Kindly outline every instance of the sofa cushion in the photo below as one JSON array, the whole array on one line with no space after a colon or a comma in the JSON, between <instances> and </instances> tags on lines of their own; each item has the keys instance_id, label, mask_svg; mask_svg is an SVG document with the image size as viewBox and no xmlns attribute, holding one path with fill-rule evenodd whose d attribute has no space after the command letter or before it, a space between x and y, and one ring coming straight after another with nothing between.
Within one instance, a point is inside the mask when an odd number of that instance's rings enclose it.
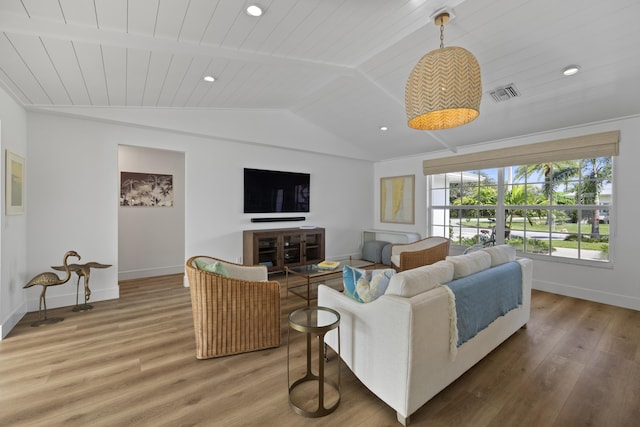
<instances>
[{"instance_id":1,"label":"sofa cushion","mask_svg":"<svg viewBox=\"0 0 640 427\"><path fill-rule=\"evenodd\" d=\"M430 290L442 284L453 280L454 272L454 265L446 261L439 261L433 264L404 271L394 275L390 281L386 293L388 295L396 295L406 297L411 297Z\"/></svg>"},{"instance_id":2,"label":"sofa cushion","mask_svg":"<svg viewBox=\"0 0 640 427\"><path fill-rule=\"evenodd\" d=\"M516 257L516 251L514 247L506 244L501 245L489 247L482 249L482 251L488 252L491 257L491 267L493 267L506 263L510 261L515 261Z\"/></svg>"},{"instance_id":3,"label":"sofa cushion","mask_svg":"<svg viewBox=\"0 0 640 427\"><path fill-rule=\"evenodd\" d=\"M345 264L343 268L343 276L344 294L359 302L370 302L376 299L385 293L391 277L395 274L395 270L391 269L369 270L354 268Z\"/></svg>"},{"instance_id":4,"label":"sofa cushion","mask_svg":"<svg viewBox=\"0 0 640 427\"><path fill-rule=\"evenodd\" d=\"M491 256L489 253L482 251L478 251L464 255L452 256L447 256L446 260L450 262L454 265L454 274L453 278L456 279L463 277L482 271L491 267Z\"/></svg>"}]
</instances>

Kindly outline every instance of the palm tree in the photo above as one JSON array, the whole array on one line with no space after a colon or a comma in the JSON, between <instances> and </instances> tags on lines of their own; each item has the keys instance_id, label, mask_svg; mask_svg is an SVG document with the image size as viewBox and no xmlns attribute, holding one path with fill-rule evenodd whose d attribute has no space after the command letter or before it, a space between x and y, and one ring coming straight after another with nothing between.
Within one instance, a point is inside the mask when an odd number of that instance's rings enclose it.
<instances>
[{"instance_id":1,"label":"palm tree","mask_svg":"<svg viewBox=\"0 0 640 427\"><path fill-rule=\"evenodd\" d=\"M569 161L563 161L525 165L519 166L516 170L515 181L539 173L544 177L543 188L543 192L549 205L554 205L554 199L555 189L560 183L567 182L570 178L579 174L580 170L580 166L578 161L571 160ZM547 224L551 223L551 209L547 214Z\"/></svg>"},{"instance_id":2,"label":"palm tree","mask_svg":"<svg viewBox=\"0 0 640 427\"><path fill-rule=\"evenodd\" d=\"M543 196L530 191L525 191L525 185L521 184L516 185L512 185L509 190L505 191L504 196L505 214L505 219L509 221L507 227L511 230L514 215L519 214L526 218L530 225L534 225L532 219L534 216L536 211L529 209L524 211L514 209L513 206L532 205L541 205L547 202ZM538 216L541 216L538 210Z\"/></svg>"},{"instance_id":3,"label":"palm tree","mask_svg":"<svg viewBox=\"0 0 640 427\"><path fill-rule=\"evenodd\" d=\"M606 183L610 182L612 171L611 157L601 157L599 158L591 158L583 160L583 175L584 179L581 187L578 193L578 201L582 204L591 204L595 206L593 210L591 221L591 238L600 238L599 228L600 214L598 206L600 202L599 198L603 188Z\"/></svg>"}]
</instances>

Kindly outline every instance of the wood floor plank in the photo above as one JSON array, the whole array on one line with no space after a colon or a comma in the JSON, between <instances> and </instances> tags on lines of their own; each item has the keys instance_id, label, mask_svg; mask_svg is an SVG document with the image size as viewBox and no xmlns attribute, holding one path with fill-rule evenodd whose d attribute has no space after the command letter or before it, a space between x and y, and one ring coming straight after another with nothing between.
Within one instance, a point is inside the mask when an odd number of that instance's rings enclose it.
<instances>
[{"instance_id":1,"label":"wood floor plank","mask_svg":"<svg viewBox=\"0 0 640 427\"><path fill-rule=\"evenodd\" d=\"M29 325L39 314L29 312L0 344L0 425L21 426L265 426L315 426L338 425L363 426L398 426L395 412L376 397L342 364L342 400L334 413L318 419L302 418L289 407L287 389L287 314L307 303L286 290L283 277L275 277L281 281L281 347L209 360L196 360L189 288L183 288L183 274L120 282L120 299L94 303L94 310L73 313L70 306L49 310L49 316L65 317L62 323L35 328ZM632 426L640 417L640 312L534 291L532 298L532 316L527 328L521 330L411 416L411 426L438 426L581 425ZM303 334L292 334L291 368L304 368L305 341Z\"/></svg>"}]
</instances>

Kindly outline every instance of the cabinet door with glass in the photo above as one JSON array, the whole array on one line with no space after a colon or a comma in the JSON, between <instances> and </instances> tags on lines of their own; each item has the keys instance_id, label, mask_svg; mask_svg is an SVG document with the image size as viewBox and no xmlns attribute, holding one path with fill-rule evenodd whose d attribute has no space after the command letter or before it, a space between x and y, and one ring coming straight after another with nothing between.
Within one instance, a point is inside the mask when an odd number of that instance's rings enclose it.
<instances>
[{"instance_id":1,"label":"cabinet door with glass","mask_svg":"<svg viewBox=\"0 0 640 427\"><path fill-rule=\"evenodd\" d=\"M304 237L304 250L302 263L306 264L316 264L324 260L325 255L324 252L324 229L320 229L317 231L311 231L306 233Z\"/></svg>"},{"instance_id":2,"label":"cabinet door with glass","mask_svg":"<svg viewBox=\"0 0 640 427\"><path fill-rule=\"evenodd\" d=\"M267 266L268 267L273 267L278 265L278 235L268 236L256 237L256 243L255 245L257 253L256 259L258 264Z\"/></svg>"},{"instance_id":3,"label":"cabinet door with glass","mask_svg":"<svg viewBox=\"0 0 640 427\"><path fill-rule=\"evenodd\" d=\"M302 263L302 248L303 236L299 233L293 233L289 234L282 234L282 254L283 266L293 267Z\"/></svg>"}]
</instances>

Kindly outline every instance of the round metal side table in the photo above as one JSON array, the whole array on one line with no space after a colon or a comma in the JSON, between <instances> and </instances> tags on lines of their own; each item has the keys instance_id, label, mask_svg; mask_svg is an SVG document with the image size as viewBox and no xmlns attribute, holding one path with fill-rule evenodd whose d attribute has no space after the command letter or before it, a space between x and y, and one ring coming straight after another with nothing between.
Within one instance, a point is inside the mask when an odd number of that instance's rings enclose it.
<instances>
[{"instance_id":1,"label":"round metal side table","mask_svg":"<svg viewBox=\"0 0 640 427\"><path fill-rule=\"evenodd\" d=\"M287 354L287 376L289 392L289 404L296 413L311 418L320 417L331 413L336 409L340 401L340 330L339 326L340 320L340 314L335 310L325 307L311 306L313 307L305 307L295 310L289 314L289 324ZM290 362L290 354L291 330L299 331L306 334L306 374L300 378L291 383ZM337 382L325 377L325 352L324 337L326 333L337 328L338 337L338 355ZM294 390L307 382L317 382L317 393L318 401L316 410L303 409L301 400L309 401L309 399L295 399L293 395ZM317 340L318 353L317 358L317 375L312 372L312 340L315 336ZM325 404L325 387L333 389L337 395L337 400L327 408Z\"/></svg>"}]
</instances>

